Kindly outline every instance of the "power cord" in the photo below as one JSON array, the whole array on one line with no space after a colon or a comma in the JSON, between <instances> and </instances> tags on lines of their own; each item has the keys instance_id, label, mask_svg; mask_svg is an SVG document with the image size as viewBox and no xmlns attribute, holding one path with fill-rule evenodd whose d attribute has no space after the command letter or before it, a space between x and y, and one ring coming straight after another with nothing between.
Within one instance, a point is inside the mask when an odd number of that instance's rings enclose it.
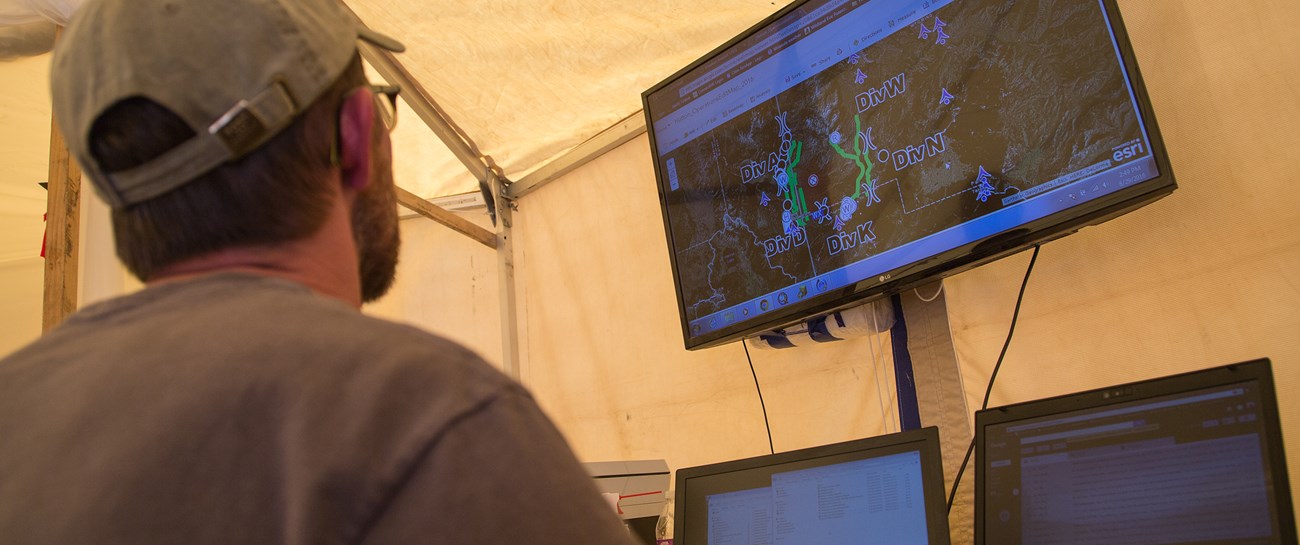
<instances>
[{"instance_id":1,"label":"power cord","mask_svg":"<svg viewBox=\"0 0 1300 545\"><path fill-rule=\"evenodd\" d=\"M1033 270L1040 249L1040 245L1035 245L1033 252L1020 288L1007 336L994 368L991 374L981 408L981 410L987 409L992 388L1010 344L1013 336L1029 278ZM947 511L951 511L960 482L962 476L967 466L975 447L975 438L973 437L960 467L955 477L947 503Z\"/></svg>"},{"instance_id":2,"label":"power cord","mask_svg":"<svg viewBox=\"0 0 1300 545\"><path fill-rule=\"evenodd\" d=\"M914 292L918 299L925 303L929 303L934 301L943 293L944 287L943 282L944 281L940 280L940 284L934 295L928 298L923 297L920 293L918 288L914 288Z\"/></svg>"},{"instance_id":3,"label":"power cord","mask_svg":"<svg viewBox=\"0 0 1300 545\"><path fill-rule=\"evenodd\" d=\"M750 355L746 341L742 339L741 343L744 349L749 366L752 374L762 410L766 430L769 443L770 453L775 454L772 438L770 424L764 402L763 397L752 359Z\"/></svg>"},{"instance_id":4,"label":"power cord","mask_svg":"<svg viewBox=\"0 0 1300 545\"><path fill-rule=\"evenodd\" d=\"M878 394L881 400L882 423L885 427L885 433L894 433L900 425L897 418L888 414L885 409L885 402L888 401L888 406L892 411L896 405L894 400L897 389L890 381L892 368L886 366L884 359L885 349L883 342L883 332L880 327L878 319L879 310L878 306L888 299L880 299L873 303L871 309L874 332L871 340L868 344L873 356L873 365L883 370L884 379L884 394L879 394L880 390L878 386ZM875 377L878 384L880 383L880 375L873 368L873 373L877 373ZM878 351L881 356L877 365L876 356Z\"/></svg>"},{"instance_id":5,"label":"power cord","mask_svg":"<svg viewBox=\"0 0 1300 545\"><path fill-rule=\"evenodd\" d=\"M890 427L888 414L885 408L885 404L886 392L882 390L881 369L884 365L882 359L878 357L876 349L877 343L873 340L867 343L872 356L873 372L873 382L876 388L882 424L885 434L892 433Z\"/></svg>"}]
</instances>

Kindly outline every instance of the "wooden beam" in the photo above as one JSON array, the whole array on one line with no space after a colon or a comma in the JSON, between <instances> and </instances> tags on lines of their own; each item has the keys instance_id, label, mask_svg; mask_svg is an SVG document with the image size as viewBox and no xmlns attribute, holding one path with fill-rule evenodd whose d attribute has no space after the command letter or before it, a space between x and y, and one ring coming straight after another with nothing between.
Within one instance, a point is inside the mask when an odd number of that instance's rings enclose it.
<instances>
[{"instance_id":1,"label":"wooden beam","mask_svg":"<svg viewBox=\"0 0 1300 545\"><path fill-rule=\"evenodd\" d=\"M490 248L496 249L498 245L497 236L493 233L463 218L434 205L426 200L400 187L395 187L400 204L426 217L473 239Z\"/></svg>"},{"instance_id":2,"label":"wooden beam","mask_svg":"<svg viewBox=\"0 0 1300 545\"><path fill-rule=\"evenodd\" d=\"M50 331L76 310L78 301L78 246L80 211L81 170L70 155L63 137L56 124L52 122L50 151L46 225L47 231L44 284L43 331Z\"/></svg>"}]
</instances>

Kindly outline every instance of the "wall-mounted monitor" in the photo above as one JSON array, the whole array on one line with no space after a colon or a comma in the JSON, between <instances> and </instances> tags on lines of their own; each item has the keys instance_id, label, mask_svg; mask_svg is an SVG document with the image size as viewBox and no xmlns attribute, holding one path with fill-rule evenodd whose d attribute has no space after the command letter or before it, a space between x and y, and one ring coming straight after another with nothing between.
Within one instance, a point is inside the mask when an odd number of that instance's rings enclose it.
<instances>
[{"instance_id":1,"label":"wall-mounted monitor","mask_svg":"<svg viewBox=\"0 0 1300 545\"><path fill-rule=\"evenodd\" d=\"M706 347L789 325L811 316L957 272L1122 214L1172 192L1176 186L1115 0L807 0L794 3L644 93L643 98L687 349Z\"/></svg>"}]
</instances>

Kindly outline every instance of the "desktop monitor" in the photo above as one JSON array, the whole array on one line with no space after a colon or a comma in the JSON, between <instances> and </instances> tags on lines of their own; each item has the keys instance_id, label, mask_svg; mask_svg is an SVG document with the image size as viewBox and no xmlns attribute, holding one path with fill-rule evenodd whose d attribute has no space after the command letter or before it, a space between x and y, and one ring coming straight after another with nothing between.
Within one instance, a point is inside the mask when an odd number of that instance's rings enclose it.
<instances>
[{"instance_id":1,"label":"desktop monitor","mask_svg":"<svg viewBox=\"0 0 1300 545\"><path fill-rule=\"evenodd\" d=\"M1114 0L799 0L652 88L642 95L686 348L697 349L756 335L973 267L1122 214L1174 191L1175 183L1131 47Z\"/></svg>"},{"instance_id":2,"label":"desktop monitor","mask_svg":"<svg viewBox=\"0 0 1300 545\"><path fill-rule=\"evenodd\" d=\"M938 430L934 427L831 445L677 470L674 539L675 545L872 545L948 545L949 540Z\"/></svg>"},{"instance_id":3,"label":"desktop monitor","mask_svg":"<svg viewBox=\"0 0 1300 545\"><path fill-rule=\"evenodd\" d=\"M1122 544L1294 544L1297 537L1269 360L1256 361L981 411L976 414L976 544L1001 545L1044 543L1065 545Z\"/></svg>"}]
</instances>

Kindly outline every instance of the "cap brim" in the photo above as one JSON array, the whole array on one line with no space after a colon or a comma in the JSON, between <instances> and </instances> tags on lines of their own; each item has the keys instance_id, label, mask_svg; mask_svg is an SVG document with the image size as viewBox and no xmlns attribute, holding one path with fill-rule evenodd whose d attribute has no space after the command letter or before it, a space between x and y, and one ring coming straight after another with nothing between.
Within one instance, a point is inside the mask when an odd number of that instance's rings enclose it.
<instances>
[{"instance_id":1,"label":"cap brim","mask_svg":"<svg viewBox=\"0 0 1300 545\"><path fill-rule=\"evenodd\" d=\"M405 45L392 38L365 27L358 28L358 38L366 42L386 50L398 53L405 52Z\"/></svg>"}]
</instances>

